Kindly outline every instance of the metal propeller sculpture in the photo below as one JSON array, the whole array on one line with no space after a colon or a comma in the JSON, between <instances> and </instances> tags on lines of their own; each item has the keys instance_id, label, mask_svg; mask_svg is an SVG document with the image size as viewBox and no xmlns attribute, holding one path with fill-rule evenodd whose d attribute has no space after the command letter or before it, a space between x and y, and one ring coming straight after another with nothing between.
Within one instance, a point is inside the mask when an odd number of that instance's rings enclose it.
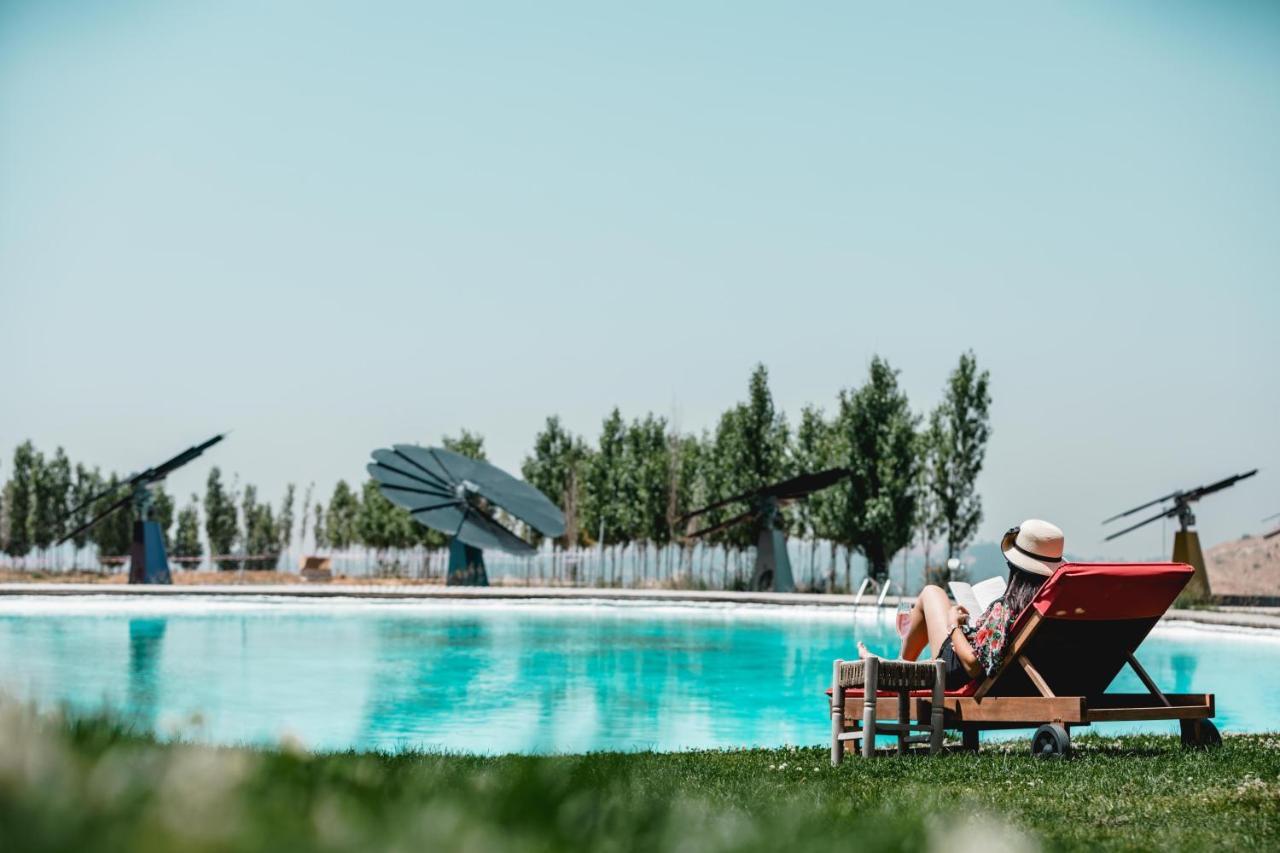
<instances>
[{"instance_id":1,"label":"metal propeller sculpture","mask_svg":"<svg viewBox=\"0 0 1280 853\"><path fill-rule=\"evenodd\" d=\"M1269 539L1280 535L1280 527L1268 533L1264 534L1264 539ZM1276 513L1261 520L1265 522L1269 521L1273 519L1280 518L1280 513Z\"/></svg>"},{"instance_id":2,"label":"metal propeller sculpture","mask_svg":"<svg viewBox=\"0 0 1280 853\"><path fill-rule=\"evenodd\" d=\"M566 528L563 514L540 490L483 461L472 459L443 448L398 444L389 449L376 449L367 468L383 495L397 505L407 509L416 522L450 536L450 552L446 584L488 586L482 549L495 549L521 556L533 555L536 549L497 520L492 510L500 509L548 537L562 536Z\"/></svg>"},{"instance_id":3,"label":"metal propeller sculpture","mask_svg":"<svg viewBox=\"0 0 1280 853\"><path fill-rule=\"evenodd\" d=\"M1180 526L1175 535L1172 556L1172 561L1190 564L1196 570L1184 593L1192 599L1207 600L1211 592L1204 560L1197 533L1193 528L1196 519L1190 505L1206 496L1225 489L1258 473L1258 468L1246 472L1230 476L1219 481L1184 491L1178 490L1106 519L1101 523L1106 524L1132 515L1153 506L1161 505L1160 511L1154 515L1105 537L1106 542L1161 519L1177 518ZM1165 507L1166 502L1172 505Z\"/></svg>"},{"instance_id":4,"label":"metal propeller sculpture","mask_svg":"<svg viewBox=\"0 0 1280 853\"><path fill-rule=\"evenodd\" d=\"M201 444L192 447L158 465L134 474L86 500L70 512L64 520L76 517L79 513L103 500L116 497L107 507L60 539L59 545L88 530L114 513L132 505L136 513L133 529L130 562L129 584L170 584L172 580L165 551L163 534L158 523L151 518L152 500L152 488L164 480L168 474L192 461L208 449L223 440L226 434L219 434Z\"/></svg>"},{"instance_id":5,"label":"metal propeller sculpture","mask_svg":"<svg viewBox=\"0 0 1280 853\"><path fill-rule=\"evenodd\" d=\"M686 534L688 538L701 538L747 522L757 527L757 544L756 561L751 585L754 590L795 591L795 585L787 552L785 533L777 524L780 510L786 504L803 499L816 492L828 488L851 475L849 469L833 468L824 471L802 475L727 498L686 514L679 519L680 524L732 504L746 504L746 510L712 526Z\"/></svg>"}]
</instances>

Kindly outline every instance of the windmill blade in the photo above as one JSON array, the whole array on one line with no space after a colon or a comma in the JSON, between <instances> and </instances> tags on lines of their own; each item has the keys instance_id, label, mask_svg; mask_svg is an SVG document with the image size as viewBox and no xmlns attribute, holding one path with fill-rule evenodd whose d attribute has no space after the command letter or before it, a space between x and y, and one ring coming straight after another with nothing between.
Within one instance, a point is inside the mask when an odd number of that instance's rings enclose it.
<instances>
[{"instance_id":1,"label":"windmill blade","mask_svg":"<svg viewBox=\"0 0 1280 853\"><path fill-rule=\"evenodd\" d=\"M121 481L85 500L67 513L63 520L64 521L73 517L88 508L98 503L103 499L114 495L122 489L129 487L131 481Z\"/></svg>"},{"instance_id":2,"label":"windmill blade","mask_svg":"<svg viewBox=\"0 0 1280 853\"><path fill-rule=\"evenodd\" d=\"M1140 511L1176 498L1182 493L1176 491L1167 495L1148 502L1121 513L1112 516L1102 521L1101 524L1106 524L1116 520L1133 514Z\"/></svg>"},{"instance_id":3,"label":"windmill blade","mask_svg":"<svg viewBox=\"0 0 1280 853\"><path fill-rule=\"evenodd\" d=\"M441 467L438 461L424 448L414 445L394 445L393 450L389 452L394 459L379 458L379 454L387 454L389 451L376 451L373 457L383 464L390 464L406 472L434 483L441 488L452 492L459 482L449 472Z\"/></svg>"},{"instance_id":4,"label":"windmill blade","mask_svg":"<svg viewBox=\"0 0 1280 853\"><path fill-rule=\"evenodd\" d=\"M1263 522L1269 521L1273 519L1280 518L1280 513L1277 513L1266 517L1260 520Z\"/></svg>"},{"instance_id":5,"label":"windmill blade","mask_svg":"<svg viewBox=\"0 0 1280 853\"><path fill-rule=\"evenodd\" d=\"M457 494L452 490L439 487L423 479L411 476L402 470L388 467L380 463L369 463L366 467L367 472L378 483L383 494L394 502L409 508L422 503L420 496L427 496L437 498L457 498Z\"/></svg>"},{"instance_id":6,"label":"windmill blade","mask_svg":"<svg viewBox=\"0 0 1280 853\"><path fill-rule=\"evenodd\" d=\"M721 531L734 526L759 514L757 510L753 508L741 514L713 526L687 534L687 538L701 538Z\"/></svg>"},{"instance_id":7,"label":"windmill blade","mask_svg":"<svg viewBox=\"0 0 1280 853\"><path fill-rule=\"evenodd\" d=\"M440 466L454 475L473 484L477 494L529 525L544 536L557 537L565 533L565 521L563 513L539 490L527 482L519 479L486 462L469 458L443 448L431 448L427 450Z\"/></svg>"},{"instance_id":8,"label":"windmill blade","mask_svg":"<svg viewBox=\"0 0 1280 853\"><path fill-rule=\"evenodd\" d=\"M1163 518L1176 516L1178 512L1177 506L1153 516L1124 529L1105 537L1103 541L1109 541L1155 521Z\"/></svg>"},{"instance_id":9,"label":"windmill blade","mask_svg":"<svg viewBox=\"0 0 1280 853\"><path fill-rule=\"evenodd\" d=\"M850 469L837 467L814 473L801 475L766 487L760 490L760 494L785 500L794 500L827 488L850 476Z\"/></svg>"},{"instance_id":10,"label":"windmill blade","mask_svg":"<svg viewBox=\"0 0 1280 853\"><path fill-rule=\"evenodd\" d=\"M1199 487L1187 493L1184 498L1187 502L1196 501L1203 497L1229 487L1240 481L1251 477L1259 473L1256 468L1246 472L1228 477L1209 485Z\"/></svg>"},{"instance_id":11,"label":"windmill blade","mask_svg":"<svg viewBox=\"0 0 1280 853\"><path fill-rule=\"evenodd\" d=\"M204 451L219 443L226 437L226 433L214 435L215 436L198 445L191 447L156 467L149 469L140 476L147 476L147 480L152 480L162 478L172 471L188 463L203 454Z\"/></svg>"},{"instance_id":12,"label":"windmill blade","mask_svg":"<svg viewBox=\"0 0 1280 853\"><path fill-rule=\"evenodd\" d=\"M69 540L83 532L91 528L114 512L130 503L132 499L132 492L131 492L113 503L107 508L79 527L59 539L57 544L61 544Z\"/></svg>"},{"instance_id":13,"label":"windmill blade","mask_svg":"<svg viewBox=\"0 0 1280 853\"><path fill-rule=\"evenodd\" d=\"M495 549L519 556L528 556L537 552L535 548L490 517L471 507L466 507L463 520L454 537L465 544L482 549Z\"/></svg>"},{"instance_id":14,"label":"windmill blade","mask_svg":"<svg viewBox=\"0 0 1280 853\"><path fill-rule=\"evenodd\" d=\"M701 508L685 514L676 519L677 524L684 523L701 515L706 515L711 511L735 503L740 503L743 501L748 501L756 496L760 493L759 489L753 489L753 491L747 492L743 492L734 496L715 503L708 503L708 505Z\"/></svg>"},{"instance_id":15,"label":"windmill blade","mask_svg":"<svg viewBox=\"0 0 1280 853\"><path fill-rule=\"evenodd\" d=\"M161 464L130 475L113 486L95 495L69 511L66 518L72 517L104 498L112 495L120 489L127 488L131 490L139 485L148 483L161 479L174 470L181 467L201 455L204 451L220 442L226 437L227 433L217 435L198 445L192 446Z\"/></svg>"}]
</instances>

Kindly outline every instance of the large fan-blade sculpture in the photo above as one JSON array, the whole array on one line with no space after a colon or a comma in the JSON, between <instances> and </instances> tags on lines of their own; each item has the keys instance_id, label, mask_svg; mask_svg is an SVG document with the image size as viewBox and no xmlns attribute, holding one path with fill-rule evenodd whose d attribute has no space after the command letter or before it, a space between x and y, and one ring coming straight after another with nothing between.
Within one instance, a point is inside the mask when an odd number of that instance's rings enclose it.
<instances>
[{"instance_id":1,"label":"large fan-blade sculpture","mask_svg":"<svg viewBox=\"0 0 1280 853\"><path fill-rule=\"evenodd\" d=\"M489 585L482 555L483 549L494 549L521 556L535 554L535 548L495 519L493 509L500 509L547 537L562 536L566 527L563 513L538 489L485 462L469 458L444 448L397 444L390 449L375 450L367 469L386 498L409 511L415 521L450 536L450 555L446 583L450 585Z\"/></svg>"},{"instance_id":2,"label":"large fan-blade sculpture","mask_svg":"<svg viewBox=\"0 0 1280 853\"><path fill-rule=\"evenodd\" d=\"M1185 597L1195 600L1208 600L1211 592L1203 555L1196 531L1192 528L1195 523L1195 517L1190 505L1204 497L1227 488L1258 473L1258 468L1234 475L1213 483L1185 491L1178 490L1115 515L1101 522L1106 524L1132 515L1150 507L1160 505L1161 509L1155 514L1106 537L1104 541L1109 541L1158 520L1177 517L1180 529L1175 532L1172 561L1192 565L1194 574L1184 591ZM1172 503L1167 507L1162 505Z\"/></svg>"},{"instance_id":3,"label":"large fan-blade sculpture","mask_svg":"<svg viewBox=\"0 0 1280 853\"><path fill-rule=\"evenodd\" d=\"M131 546L129 583L168 584L172 582L164 545L164 537L158 523L151 519L152 499L151 489L173 471L185 465L225 438L225 434L219 434L201 444L192 447L159 465L134 474L86 500L68 514L67 519L74 518L80 513L104 500L118 498L91 518L60 539L60 544L91 528L115 512L132 504L136 512Z\"/></svg>"},{"instance_id":4,"label":"large fan-blade sculpture","mask_svg":"<svg viewBox=\"0 0 1280 853\"><path fill-rule=\"evenodd\" d=\"M832 468L824 471L802 475L724 499L684 515L679 521L683 524L696 517L733 504L746 504L746 510L714 525L687 534L691 538L704 537L743 523L754 523L757 529L757 552L751 587L756 590L772 590L778 592L790 592L796 589L787 552L785 533L779 526L779 513L782 506L834 485L849 476L851 472L843 468Z\"/></svg>"}]
</instances>

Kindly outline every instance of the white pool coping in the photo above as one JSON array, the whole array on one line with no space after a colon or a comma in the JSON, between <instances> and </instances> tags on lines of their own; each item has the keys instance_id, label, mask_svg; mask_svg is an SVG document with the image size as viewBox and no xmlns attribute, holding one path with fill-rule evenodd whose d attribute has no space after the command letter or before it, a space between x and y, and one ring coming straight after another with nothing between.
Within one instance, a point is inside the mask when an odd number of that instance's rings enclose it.
<instances>
[{"instance_id":1,"label":"white pool coping","mask_svg":"<svg viewBox=\"0 0 1280 853\"><path fill-rule=\"evenodd\" d=\"M101 597L237 599L312 601L318 604L335 599L381 601L484 602L553 602L657 604L752 605L815 608L854 608L857 596L841 594L756 592L746 591L493 586L489 587L458 587L406 584L371 585L327 583L180 585L140 585L85 583L0 583L0 597L97 598ZM1234 607L1231 611L1171 610L1164 616L1165 623L1191 623L1208 626L1280 630L1280 616L1272 612L1248 613ZM869 596L863 598L859 609L874 613L876 600ZM889 595L884 604L895 608L899 598Z\"/></svg>"}]
</instances>

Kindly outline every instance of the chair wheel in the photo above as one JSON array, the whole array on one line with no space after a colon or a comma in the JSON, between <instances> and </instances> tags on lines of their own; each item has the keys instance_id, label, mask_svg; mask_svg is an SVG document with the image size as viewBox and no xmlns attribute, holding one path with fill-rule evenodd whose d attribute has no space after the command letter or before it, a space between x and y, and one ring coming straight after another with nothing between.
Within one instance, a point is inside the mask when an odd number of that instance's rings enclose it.
<instances>
[{"instance_id":1,"label":"chair wheel","mask_svg":"<svg viewBox=\"0 0 1280 853\"><path fill-rule=\"evenodd\" d=\"M1198 720L1181 720L1180 725L1181 740L1183 748L1201 749L1221 747L1222 739L1220 732L1212 722L1206 719Z\"/></svg>"},{"instance_id":2,"label":"chair wheel","mask_svg":"<svg viewBox=\"0 0 1280 853\"><path fill-rule=\"evenodd\" d=\"M1036 731L1031 740L1031 752L1034 757L1048 759L1053 758L1058 759L1070 757L1071 751L1071 745L1069 733L1064 726L1055 723L1040 726Z\"/></svg>"}]
</instances>

